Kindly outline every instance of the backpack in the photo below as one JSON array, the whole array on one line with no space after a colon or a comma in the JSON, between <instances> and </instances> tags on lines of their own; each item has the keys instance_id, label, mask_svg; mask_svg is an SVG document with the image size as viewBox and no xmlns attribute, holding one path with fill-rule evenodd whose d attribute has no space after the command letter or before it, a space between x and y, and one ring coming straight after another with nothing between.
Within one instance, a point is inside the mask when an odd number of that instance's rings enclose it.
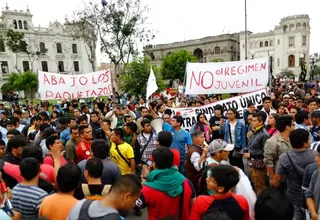
<instances>
[{"instance_id":1,"label":"backpack","mask_svg":"<svg viewBox=\"0 0 320 220\"><path fill-rule=\"evenodd\" d=\"M207 174L208 170L212 167L218 166L219 164L214 163L208 164L207 160L202 163L206 166L201 167L200 174L197 175L196 180L196 190L198 195L209 195L207 188L207 181L206 183Z\"/></svg>"},{"instance_id":2,"label":"backpack","mask_svg":"<svg viewBox=\"0 0 320 220\"><path fill-rule=\"evenodd\" d=\"M81 186L83 194L84 194L85 199L90 200L101 200L108 194L111 187L111 185L105 185L100 195L98 194L91 194L89 188L88 184L82 184Z\"/></svg>"},{"instance_id":3,"label":"backpack","mask_svg":"<svg viewBox=\"0 0 320 220\"><path fill-rule=\"evenodd\" d=\"M86 200L82 205L79 213L78 220L103 220L118 219L122 219L119 215L118 213L109 213L103 216L99 217L90 217L88 211L89 213L89 208L92 202L95 202L91 200Z\"/></svg>"}]
</instances>

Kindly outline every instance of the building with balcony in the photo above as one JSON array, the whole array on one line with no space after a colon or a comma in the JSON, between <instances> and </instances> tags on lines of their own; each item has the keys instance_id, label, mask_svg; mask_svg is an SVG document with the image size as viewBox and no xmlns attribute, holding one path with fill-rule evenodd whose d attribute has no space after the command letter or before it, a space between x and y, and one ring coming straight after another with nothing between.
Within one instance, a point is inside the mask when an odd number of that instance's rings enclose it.
<instances>
[{"instance_id":1,"label":"building with balcony","mask_svg":"<svg viewBox=\"0 0 320 220\"><path fill-rule=\"evenodd\" d=\"M252 59L262 57L271 56L273 61L272 65L273 73L276 74L286 70L291 70L297 77L301 71L301 62L305 62L309 64L310 31L310 19L308 15L295 15L283 18L282 18L279 24L272 31L261 33L254 33L248 32L248 38L247 51L248 59ZM245 60L245 32L240 32L240 38L241 52L240 56L241 60Z\"/></svg>"},{"instance_id":2,"label":"building with balcony","mask_svg":"<svg viewBox=\"0 0 320 220\"><path fill-rule=\"evenodd\" d=\"M41 27L34 27L32 20L32 15L29 9L25 11L10 10L8 4L1 13L0 20L0 88L5 82L11 72L23 72L29 70L36 72L39 70L49 72L65 74L82 74L92 72L92 66L88 58L87 52L88 50L87 45L83 39L75 34L74 33L73 24L67 23L64 25L58 22L49 23L49 27L45 28ZM6 45L6 36L9 29L11 29L16 32L23 32L25 41L28 45L27 47L31 54L23 53L14 54Z\"/></svg>"},{"instance_id":3,"label":"building with balcony","mask_svg":"<svg viewBox=\"0 0 320 220\"><path fill-rule=\"evenodd\" d=\"M150 61L160 67L163 58L167 55L175 51L183 49L190 52L197 58L198 62L209 62L213 60L233 61L240 60L239 39L239 34L222 34L224 35L212 36L199 39L185 41L166 44L153 45L149 45L143 48L144 50L144 54L150 58Z\"/></svg>"}]
</instances>

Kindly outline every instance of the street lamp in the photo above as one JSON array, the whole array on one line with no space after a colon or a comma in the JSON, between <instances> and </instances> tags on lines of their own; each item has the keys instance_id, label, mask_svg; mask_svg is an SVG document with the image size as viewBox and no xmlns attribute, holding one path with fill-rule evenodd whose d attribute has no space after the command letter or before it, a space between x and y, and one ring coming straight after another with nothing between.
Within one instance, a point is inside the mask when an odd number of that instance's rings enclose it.
<instances>
[{"instance_id":1,"label":"street lamp","mask_svg":"<svg viewBox=\"0 0 320 220\"><path fill-rule=\"evenodd\" d=\"M306 69L304 63L304 56L305 58L304 54L300 54L300 63L301 71L299 79L300 81L305 82L306 76Z\"/></svg>"},{"instance_id":2,"label":"street lamp","mask_svg":"<svg viewBox=\"0 0 320 220\"><path fill-rule=\"evenodd\" d=\"M271 96L272 88L272 78L273 68L272 70L273 66L273 57L274 53L275 52L271 51L269 53L270 64L269 71L269 84L270 94Z\"/></svg>"},{"instance_id":3,"label":"street lamp","mask_svg":"<svg viewBox=\"0 0 320 220\"><path fill-rule=\"evenodd\" d=\"M253 58L254 60L255 52L256 51L251 51L252 60Z\"/></svg>"},{"instance_id":4,"label":"street lamp","mask_svg":"<svg viewBox=\"0 0 320 220\"><path fill-rule=\"evenodd\" d=\"M310 58L311 58L311 70L310 79L313 80L314 79L314 75L315 63L315 56L313 53Z\"/></svg>"}]
</instances>

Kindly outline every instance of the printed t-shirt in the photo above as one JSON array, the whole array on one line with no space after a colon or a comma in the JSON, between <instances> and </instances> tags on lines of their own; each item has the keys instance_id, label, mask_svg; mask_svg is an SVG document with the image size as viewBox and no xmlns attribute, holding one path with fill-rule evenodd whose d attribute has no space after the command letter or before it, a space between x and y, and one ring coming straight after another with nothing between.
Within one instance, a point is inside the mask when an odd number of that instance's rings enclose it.
<instances>
[{"instance_id":1,"label":"printed t-shirt","mask_svg":"<svg viewBox=\"0 0 320 220\"><path fill-rule=\"evenodd\" d=\"M76 152L77 158L79 162L85 159L88 159L89 158L91 154L90 151L91 147L91 143L87 143L87 142L80 141L77 146L77 148Z\"/></svg>"}]
</instances>

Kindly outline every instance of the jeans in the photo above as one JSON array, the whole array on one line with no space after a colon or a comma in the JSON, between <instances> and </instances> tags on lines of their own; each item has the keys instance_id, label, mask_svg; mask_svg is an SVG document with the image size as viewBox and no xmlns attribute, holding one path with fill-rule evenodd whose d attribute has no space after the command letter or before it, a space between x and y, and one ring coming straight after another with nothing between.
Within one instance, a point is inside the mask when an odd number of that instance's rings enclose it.
<instances>
[{"instance_id":1,"label":"jeans","mask_svg":"<svg viewBox=\"0 0 320 220\"><path fill-rule=\"evenodd\" d=\"M304 220L306 219L306 215L304 210L299 207L295 205L294 206L294 219L297 220Z\"/></svg>"},{"instance_id":2,"label":"jeans","mask_svg":"<svg viewBox=\"0 0 320 220\"><path fill-rule=\"evenodd\" d=\"M250 176L255 188L255 190L258 196L267 186L267 173L266 169L260 169L252 167L249 167L250 175Z\"/></svg>"},{"instance_id":3,"label":"jeans","mask_svg":"<svg viewBox=\"0 0 320 220\"><path fill-rule=\"evenodd\" d=\"M185 161L181 161L179 167L179 172L183 175L185 176L186 170L185 165Z\"/></svg>"}]
</instances>

